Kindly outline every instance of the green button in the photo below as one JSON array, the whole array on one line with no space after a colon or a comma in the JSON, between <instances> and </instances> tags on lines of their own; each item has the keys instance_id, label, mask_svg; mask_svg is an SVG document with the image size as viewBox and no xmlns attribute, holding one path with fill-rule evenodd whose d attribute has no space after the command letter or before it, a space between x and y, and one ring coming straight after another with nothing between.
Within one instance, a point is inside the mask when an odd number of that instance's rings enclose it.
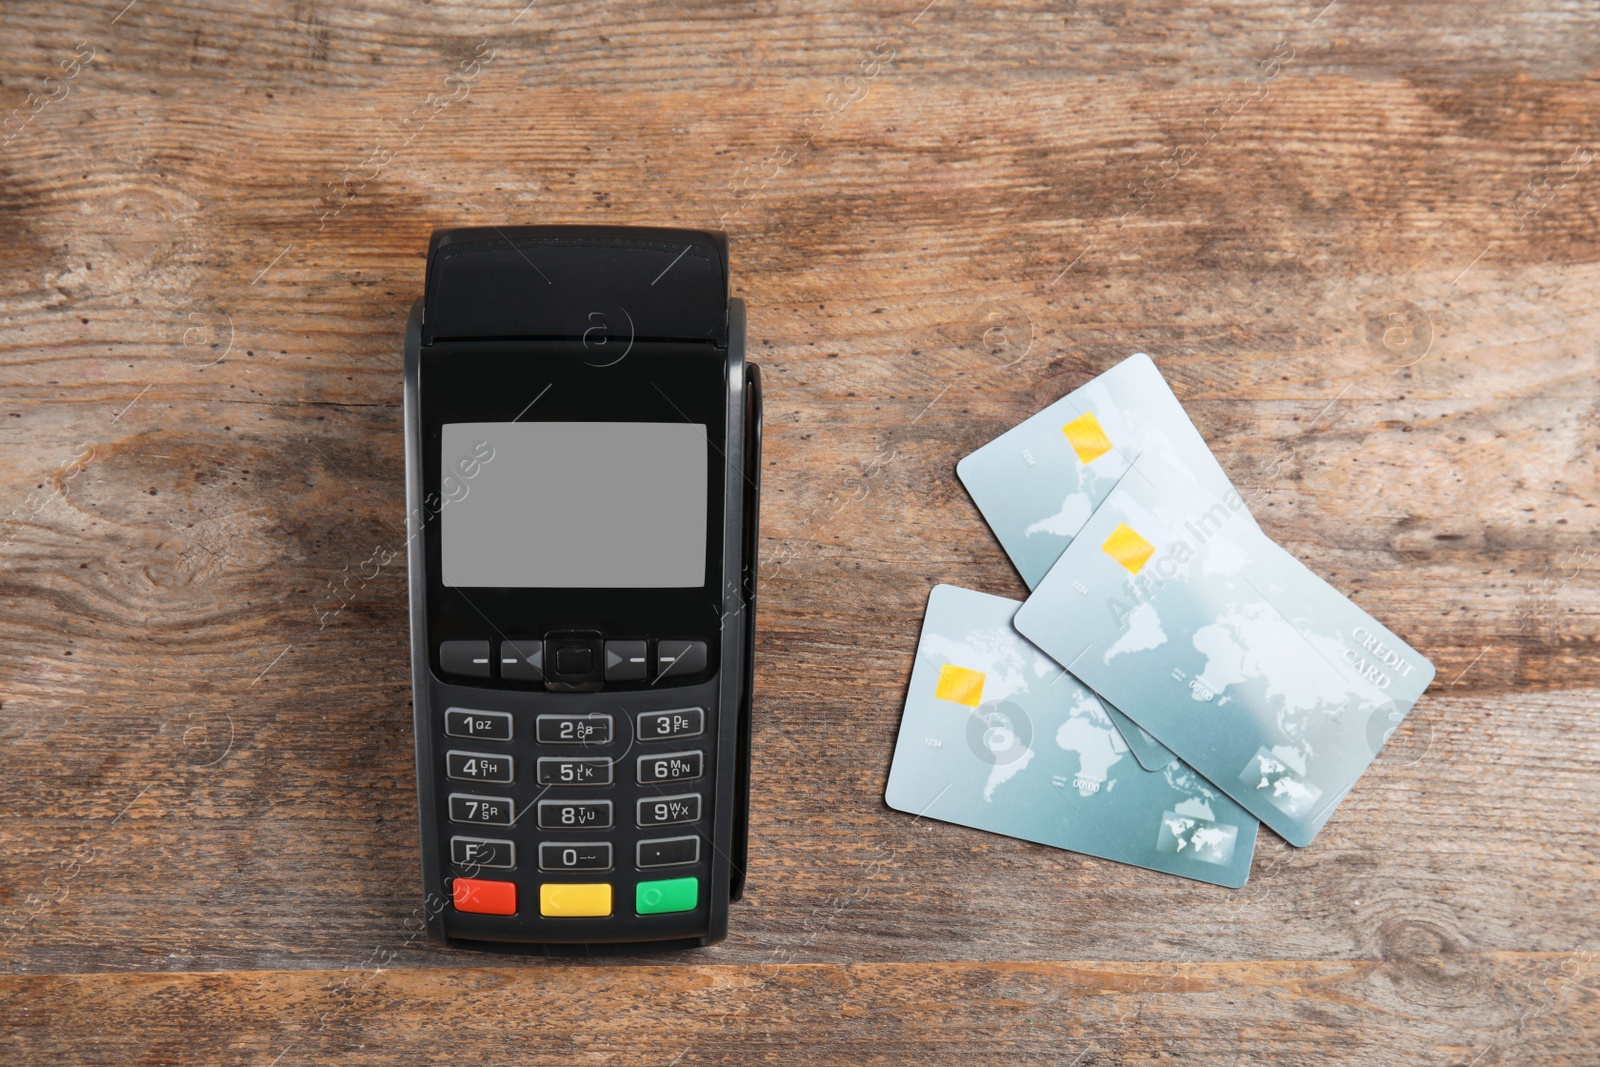
<instances>
[{"instance_id":1,"label":"green button","mask_svg":"<svg viewBox=\"0 0 1600 1067\"><path fill-rule=\"evenodd\" d=\"M684 877L680 878L639 882L636 888L636 913L642 915L649 915L693 910L698 904L698 877Z\"/></svg>"}]
</instances>

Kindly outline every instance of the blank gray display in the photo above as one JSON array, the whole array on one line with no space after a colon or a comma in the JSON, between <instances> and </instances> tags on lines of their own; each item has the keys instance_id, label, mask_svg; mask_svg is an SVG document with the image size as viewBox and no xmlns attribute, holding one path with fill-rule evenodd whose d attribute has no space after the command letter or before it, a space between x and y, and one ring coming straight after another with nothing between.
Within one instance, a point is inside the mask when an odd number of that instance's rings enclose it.
<instances>
[{"instance_id":1,"label":"blank gray display","mask_svg":"<svg viewBox=\"0 0 1600 1067\"><path fill-rule=\"evenodd\" d=\"M707 439L702 425L683 423L446 423L442 428L442 582L451 587L584 588L686 588L704 586L707 525Z\"/></svg>"}]
</instances>

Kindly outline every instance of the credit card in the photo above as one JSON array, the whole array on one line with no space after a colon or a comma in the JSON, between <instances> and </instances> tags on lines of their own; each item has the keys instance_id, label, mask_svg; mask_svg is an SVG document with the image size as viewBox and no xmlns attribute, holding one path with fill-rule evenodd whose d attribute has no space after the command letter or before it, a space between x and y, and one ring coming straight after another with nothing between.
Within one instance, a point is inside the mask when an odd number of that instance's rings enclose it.
<instances>
[{"instance_id":1,"label":"credit card","mask_svg":"<svg viewBox=\"0 0 1600 1067\"><path fill-rule=\"evenodd\" d=\"M1258 820L1179 760L1156 772L1140 767L1096 696L1016 632L1011 624L1019 602L941 584L930 595L885 795L888 806L901 811L1225 886L1241 887L1249 874Z\"/></svg>"},{"instance_id":2,"label":"credit card","mask_svg":"<svg viewBox=\"0 0 1600 1067\"><path fill-rule=\"evenodd\" d=\"M1151 452L1188 471L1207 492L1220 498L1232 485L1148 354L1136 353L957 462L958 476L1030 590L1037 585L1138 456Z\"/></svg>"},{"instance_id":3,"label":"credit card","mask_svg":"<svg viewBox=\"0 0 1600 1067\"><path fill-rule=\"evenodd\" d=\"M1015 617L1018 630L1294 845L1308 845L1434 677L1432 664L1257 529L1236 492L1214 497L1202 483L1154 454L1137 460Z\"/></svg>"}]
</instances>

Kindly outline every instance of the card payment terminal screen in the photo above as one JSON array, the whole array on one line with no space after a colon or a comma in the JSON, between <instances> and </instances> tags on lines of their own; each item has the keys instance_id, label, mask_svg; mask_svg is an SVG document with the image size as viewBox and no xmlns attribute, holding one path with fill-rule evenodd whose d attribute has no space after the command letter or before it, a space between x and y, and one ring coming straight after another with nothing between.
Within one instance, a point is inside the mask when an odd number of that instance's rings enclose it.
<instances>
[{"instance_id":1,"label":"card payment terminal screen","mask_svg":"<svg viewBox=\"0 0 1600 1067\"><path fill-rule=\"evenodd\" d=\"M448 423L442 426L441 483L442 584L453 587L576 588L691 588L705 585L708 477L706 428L689 423L586 422Z\"/></svg>"}]
</instances>

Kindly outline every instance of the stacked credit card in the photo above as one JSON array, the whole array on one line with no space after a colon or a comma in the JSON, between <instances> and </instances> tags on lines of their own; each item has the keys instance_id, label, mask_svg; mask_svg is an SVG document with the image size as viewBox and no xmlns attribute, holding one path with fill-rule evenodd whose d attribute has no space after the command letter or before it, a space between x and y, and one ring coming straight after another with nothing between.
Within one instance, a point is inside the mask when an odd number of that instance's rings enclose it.
<instances>
[{"instance_id":1,"label":"stacked credit card","mask_svg":"<svg viewBox=\"0 0 1600 1067\"><path fill-rule=\"evenodd\" d=\"M1245 884L1260 820L1295 846L1308 845L1434 677L1432 664L1263 534L1148 355L1137 353L961 460L956 472L1031 591L1025 603L941 584L930 595L886 792L887 803L898 810L1231 887Z\"/></svg>"}]
</instances>

